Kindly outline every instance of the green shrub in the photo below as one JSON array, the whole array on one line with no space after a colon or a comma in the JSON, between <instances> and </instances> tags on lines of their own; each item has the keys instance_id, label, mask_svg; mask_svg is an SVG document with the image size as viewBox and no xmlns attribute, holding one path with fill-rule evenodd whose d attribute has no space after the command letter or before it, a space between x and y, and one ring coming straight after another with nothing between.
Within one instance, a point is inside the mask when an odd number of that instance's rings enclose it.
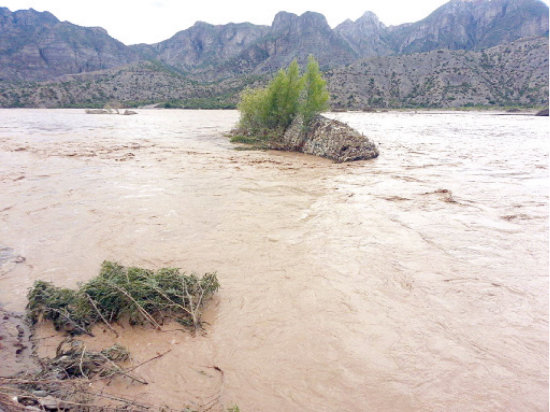
<instances>
[{"instance_id":1,"label":"green shrub","mask_svg":"<svg viewBox=\"0 0 550 412\"><path fill-rule=\"evenodd\" d=\"M268 91L264 88L252 89L247 88L243 91L238 108L241 114L239 124L240 128L254 134L259 132L263 128L264 128L267 122L267 115L268 111L267 104L267 95Z\"/></svg>"},{"instance_id":2,"label":"green shrub","mask_svg":"<svg viewBox=\"0 0 550 412\"><path fill-rule=\"evenodd\" d=\"M306 126L320 112L328 109L329 94L326 87L326 83L320 73L318 64L313 56L309 56L306 70L303 76L300 76L300 67L295 59L286 70L281 69L266 88L247 89L243 91L238 108L240 112L239 131L241 135L254 136L260 139L265 139L282 134L287 127L292 123L296 116L301 115Z\"/></svg>"}]
</instances>

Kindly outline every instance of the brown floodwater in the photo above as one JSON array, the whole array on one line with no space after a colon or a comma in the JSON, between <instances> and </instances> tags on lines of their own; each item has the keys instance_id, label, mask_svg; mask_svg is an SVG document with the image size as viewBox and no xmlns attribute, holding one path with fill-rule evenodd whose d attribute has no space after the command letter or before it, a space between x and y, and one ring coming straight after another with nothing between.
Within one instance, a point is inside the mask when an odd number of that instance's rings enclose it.
<instances>
[{"instance_id":1,"label":"brown floodwater","mask_svg":"<svg viewBox=\"0 0 550 412\"><path fill-rule=\"evenodd\" d=\"M162 331L118 326L119 339L98 327L92 345L104 346L116 340L131 349L135 365L163 352L171 351L135 370L149 385L118 379L105 390L156 405L222 410L236 404L243 411L469 410L548 410L548 393L548 119L528 116L500 116L488 113L352 113L331 115L356 127L380 145L380 158L341 165L306 155L278 152L236 151L223 135L239 118L235 111L167 111L141 110L137 116L86 115L82 110L0 110L0 303L8 310L23 311L28 289L37 278L71 287L96 275L103 259L152 268L170 266L200 273L217 271L222 287L205 312L206 330L195 335L166 324ZM52 328L44 325L42 351L47 353Z\"/></svg>"}]
</instances>

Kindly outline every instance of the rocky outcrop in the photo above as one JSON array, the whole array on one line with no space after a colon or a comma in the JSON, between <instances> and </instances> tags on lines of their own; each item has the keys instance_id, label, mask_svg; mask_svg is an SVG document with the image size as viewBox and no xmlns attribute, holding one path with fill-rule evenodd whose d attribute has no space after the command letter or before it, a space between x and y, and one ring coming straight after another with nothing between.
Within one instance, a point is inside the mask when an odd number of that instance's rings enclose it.
<instances>
[{"instance_id":1,"label":"rocky outcrop","mask_svg":"<svg viewBox=\"0 0 550 412\"><path fill-rule=\"evenodd\" d=\"M320 115L315 117L307 128L304 128L302 120L297 117L281 138L275 141L271 142L271 148L279 150L295 151L327 158L340 162L376 158L379 153L375 144L365 136L349 126L339 121L329 119Z\"/></svg>"},{"instance_id":2,"label":"rocky outcrop","mask_svg":"<svg viewBox=\"0 0 550 412\"><path fill-rule=\"evenodd\" d=\"M537 115L535 116L549 116L549 110L547 107L546 109L541 110L535 114Z\"/></svg>"}]
</instances>

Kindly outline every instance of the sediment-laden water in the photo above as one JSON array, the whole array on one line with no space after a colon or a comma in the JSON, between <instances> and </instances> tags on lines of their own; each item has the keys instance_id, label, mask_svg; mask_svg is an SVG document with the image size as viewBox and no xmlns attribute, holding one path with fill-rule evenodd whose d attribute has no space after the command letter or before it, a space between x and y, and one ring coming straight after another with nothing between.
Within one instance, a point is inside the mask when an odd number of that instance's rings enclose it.
<instances>
[{"instance_id":1,"label":"sediment-laden water","mask_svg":"<svg viewBox=\"0 0 550 412\"><path fill-rule=\"evenodd\" d=\"M200 407L221 410L237 403L242 411L361 410L548 410L548 118L479 113L402 113L332 114L371 137L379 145L381 156L374 160L340 164L305 155L279 152L236 151L223 135L239 118L233 111L142 111L136 116L85 115L81 110L0 110L0 302L8 310L22 311L28 289L37 278L71 287L96 275L103 259L152 268L174 266L197 272L217 271L222 287L207 311L205 331L194 336L167 324L162 331L118 326L119 342L129 347L136 364L163 352L171 351L135 371L151 383L146 386L119 380L107 390L159 405ZM115 340L109 331L97 331L94 345L105 346ZM45 338L52 329L40 328Z\"/></svg>"}]
</instances>

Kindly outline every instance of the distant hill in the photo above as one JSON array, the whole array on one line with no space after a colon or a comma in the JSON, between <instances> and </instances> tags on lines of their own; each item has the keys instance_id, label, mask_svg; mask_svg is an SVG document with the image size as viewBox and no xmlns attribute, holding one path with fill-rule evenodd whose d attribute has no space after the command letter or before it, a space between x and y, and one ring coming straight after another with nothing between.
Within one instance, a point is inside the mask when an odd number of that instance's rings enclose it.
<instances>
[{"instance_id":1,"label":"distant hill","mask_svg":"<svg viewBox=\"0 0 550 412\"><path fill-rule=\"evenodd\" d=\"M497 46L482 51L442 50L406 55L365 58L347 66L328 70L325 74L328 81L332 107L359 110L370 108L401 107L443 107L512 105L543 106L548 104L548 38L540 37ZM210 108L234 108L243 87L264 85L270 76L266 74L235 77L216 82L200 83L189 79L162 63L140 62L128 66L97 72L65 76L59 81L0 84L0 107L84 107L101 106L112 101L119 101L131 106L159 103L167 107Z\"/></svg>"},{"instance_id":2,"label":"distant hill","mask_svg":"<svg viewBox=\"0 0 550 412\"><path fill-rule=\"evenodd\" d=\"M548 7L538 0L452 0L418 22L389 27L380 22L375 14L368 12L355 22L348 20L336 27L335 31L339 33L347 40L354 50L363 57L406 54L442 49L459 50L479 50L523 38L548 36Z\"/></svg>"},{"instance_id":3,"label":"distant hill","mask_svg":"<svg viewBox=\"0 0 550 412\"><path fill-rule=\"evenodd\" d=\"M541 45L548 36L548 7L539 0L452 0L419 22L387 27L370 11L355 21L347 20L332 30L323 15L311 11L300 15L284 12L277 13L271 26L261 26L248 23L217 25L200 22L160 43L127 46L113 38L103 29L78 26L60 21L50 13L27 10L12 12L6 8L0 9L0 104L7 105L98 104L108 96L127 101L168 101L189 97L193 88L208 94L202 97L208 99L224 90L218 102L222 107L234 101L232 87L243 86L252 79L264 79L296 58L301 64L313 53L327 74L335 105L344 107L423 105L458 105L465 102L507 102L521 104L546 104L548 96L518 91L532 87L523 85L526 76L508 70L518 61L527 67L515 67L521 73L528 71L537 82L545 77L540 75L548 67L548 46L545 52ZM60 96L37 96L29 85L36 81L46 82L43 87L56 89ZM65 92L58 88L68 80L71 85L84 81L90 92ZM496 80L518 82L511 86L514 91L499 94L489 83ZM507 44L521 39L531 39L527 43L536 50L537 59L529 60L533 52ZM439 85L431 88L431 93L419 92L429 77ZM161 76L168 76L170 88L166 89L155 83ZM457 81L478 86L470 89L457 87ZM148 79L138 74L144 70L155 75ZM105 89L106 84L117 82L116 90ZM107 73L114 78L106 82ZM493 60L486 63L484 55ZM370 88L372 77L376 86ZM69 95L74 103L66 102Z\"/></svg>"},{"instance_id":4,"label":"distant hill","mask_svg":"<svg viewBox=\"0 0 550 412\"><path fill-rule=\"evenodd\" d=\"M271 29L267 26L260 26L247 23L219 25L213 25L203 22L197 22L191 28L179 32L169 39L150 46L150 52L160 61L182 71L213 69L238 55L244 49L256 43L258 39L266 35Z\"/></svg>"},{"instance_id":5,"label":"distant hill","mask_svg":"<svg viewBox=\"0 0 550 412\"><path fill-rule=\"evenodd\" d=\"M348 66L328 71L326 75L328 81L333 107L360 110L373 107L447 107L507 105L541 106L548 105L549 83L548 38L540 37L533 39L526 39L496 46L482 51L440 50L414 54L369 58L358 61Z\"/></svg>"},{"instance_id":6,"label":"distant hill","mask_svg":"<svg viewBox=\"0 0 550 412\"><path fill-rule=\"evenodd\" d=\"M460 50L479 50L523 38L543 36L548 36L548 6L541 1L537 0L452 0L436 10L427 17L415 23L387 28L387 35L394 54L407 54L441 49Z\"/></svg>"}]
</instances>

